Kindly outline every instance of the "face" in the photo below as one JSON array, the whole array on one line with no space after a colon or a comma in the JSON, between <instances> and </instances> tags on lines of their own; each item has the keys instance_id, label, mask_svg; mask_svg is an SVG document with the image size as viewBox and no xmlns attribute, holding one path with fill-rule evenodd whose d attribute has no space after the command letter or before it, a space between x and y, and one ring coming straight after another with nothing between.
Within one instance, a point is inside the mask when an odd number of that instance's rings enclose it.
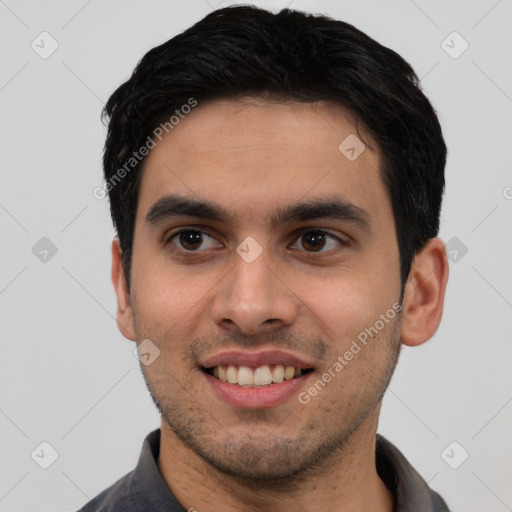
<instances>
[{"instance_id":1,"label":"face","mask_svg":"<svg viewBox=\"0 0 512 512\"><path fill-rule=\"evenodd\" d=\"M151 150L144 167L135 226L130 296L133 313L133 335L139 343L148 338L161 352L150 365L141 365L148 387L171 433L202 459L224 473L251 478L288 478L323 462L345 446L352 435L369 422L376 425L380 401L398 358L400 323L396 305L400 295L399 255L391 204L380 173L381 162L376 145L366 133L357 137L368 144L359 156L353 137L359 133L353 119L340 107L324 103L281 103L246 99L217 101L198 106ZM351 134L346 146L338 147Z\"/></svg>"}]
</instances>

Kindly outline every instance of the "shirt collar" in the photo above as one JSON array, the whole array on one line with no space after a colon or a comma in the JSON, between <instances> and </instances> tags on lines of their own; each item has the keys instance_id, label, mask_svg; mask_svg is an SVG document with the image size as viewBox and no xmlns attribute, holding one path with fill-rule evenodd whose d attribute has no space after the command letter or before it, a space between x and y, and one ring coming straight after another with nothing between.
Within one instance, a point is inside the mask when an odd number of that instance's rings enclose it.
<instances>
[{"instance_id":1,"label":"shirt collar","mask_svg":"<svg viewBox=\"0 0 512 512\"><path fill-rule=\"evenodd\" d=\"M376 448L376 463L378 474L394 495L395 512L449 512L445 503L439 495L430 489L427 483L410 464L402 453L391 443L377 433ZM145 506L155 512L166 511L182 511L182 507L177 503L159 470L157 462L160 448L161 430L157 429L149 434L145 439L136 469L132 474L130 486L134 498L140 502L141 507Z\"/></svg>"},{"instance_id":2,"label":"shirt collar","mask_svg":"<svg viewBox=\"0 0 512 512\"><path fill-rule=\"evenodd\" d=\"M395 506L395 512L449 512L447 505L441 497L429 488L428 484L412 466L405 457L395 446L382 436L377 433L376 452L376 465L378 474L393 494Z\"/></svg>"}]
</instances>

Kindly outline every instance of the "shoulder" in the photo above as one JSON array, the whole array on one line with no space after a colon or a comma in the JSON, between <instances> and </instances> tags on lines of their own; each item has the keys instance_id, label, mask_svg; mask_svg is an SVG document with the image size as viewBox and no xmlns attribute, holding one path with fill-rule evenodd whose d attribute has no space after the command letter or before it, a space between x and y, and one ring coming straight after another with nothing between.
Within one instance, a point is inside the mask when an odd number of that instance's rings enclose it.
<instances>
[{"instance_id":1,"label":"shoulder","mask_svg":"<svg viewBox=\"0 0 512 512\"><path fill-rule=\"evenodd\" d=\"M78 512L119 512L129 510L137 511L138 502L137 495L133 493L131 486L134 470L120 479L111 486L103 491L81 508Z\"/></svg>"},{"instance_id":2,"label":"shoulder","mask_svg":"<svg viewBox=\"0 0 512 512\"><path fill-rule=\"evenodd\" d=\"M447 504L439 494L430 488L427 483L408 461L401 451L389 441L377 433L376 454L376 463L378 474L393 494L397 512L449 512Z\"/></svg>"}]
</instances>

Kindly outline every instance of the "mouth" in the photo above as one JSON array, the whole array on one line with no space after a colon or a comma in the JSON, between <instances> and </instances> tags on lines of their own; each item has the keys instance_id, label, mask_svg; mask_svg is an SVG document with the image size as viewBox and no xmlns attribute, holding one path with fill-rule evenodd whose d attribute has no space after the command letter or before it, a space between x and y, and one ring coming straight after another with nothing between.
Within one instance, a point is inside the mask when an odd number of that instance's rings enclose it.
<instances>
[{"instance_id":1,"label":"mouth","mask_svg":"<svg viewBox=\"0 0 512 512\"><path fill-rule=\"evenodd\" d=\"M275 407L287 401L304 386L315 369L312 364L288 352L270 349L264 349L257 352L233 350L224 352L211 356L200 362L200 367L208 385L217 397L230 406L239 409L261 409Z\"/></svg>"},{"instance_id":2,"label":"mouth","mask_svg":"<svg viewBox=\"0 0 512 512\"><path fill-rule=\"evenodd\" d=\"M278 364L265 364L254 368L242 365L229 364L227 365L219 365L207 368L203 368L203 371L212 377L222 382L247 388L265 388L287 381L298 378L313 371L313 368L302 368L297 366Z\"/></svg>"}]
</instances>

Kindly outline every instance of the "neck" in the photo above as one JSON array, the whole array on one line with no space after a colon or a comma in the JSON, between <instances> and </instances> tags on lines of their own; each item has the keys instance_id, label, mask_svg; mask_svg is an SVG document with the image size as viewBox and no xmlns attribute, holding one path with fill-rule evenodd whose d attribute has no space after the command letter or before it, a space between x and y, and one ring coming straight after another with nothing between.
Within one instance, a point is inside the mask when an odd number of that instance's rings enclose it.
<instances>
[{"instance_id":1,"label":"neck","mask_svg":"<svg viewBox=\"0 0 512 512\"><path fill-rule=\"evenodd\" d=\"M187 510L238 512L255 512L263 509L279 512L297 508L307 510L334 510L341 510L393 512L393 495L378 476L375 463L376 430L379 410L375 415L370 415L350 437L344 445L320 466L311 469L308 474L299 475L294 482L282 482L276 481L269 483L246 481L220 473L182 443L162 419L160 454L158 464L161 474L177 501Z\"/></svg>"}]
</instances>

